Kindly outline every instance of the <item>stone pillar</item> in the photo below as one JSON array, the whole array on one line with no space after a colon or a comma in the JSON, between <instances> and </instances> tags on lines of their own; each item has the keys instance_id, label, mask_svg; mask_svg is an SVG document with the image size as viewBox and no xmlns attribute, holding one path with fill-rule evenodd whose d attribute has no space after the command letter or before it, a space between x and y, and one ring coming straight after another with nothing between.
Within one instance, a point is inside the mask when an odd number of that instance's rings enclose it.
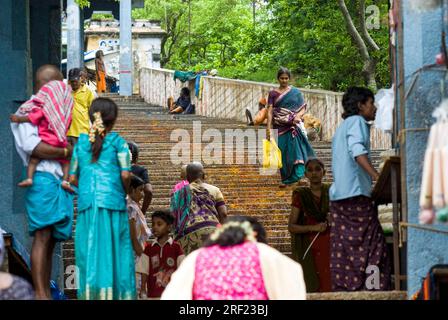
<instances>
[{"instance_id":1,"label":"stone pillar","mask_svg":"<svg viewBox=\"0 0 448 320\"><path fill-rule=\"evenodd\" d=\"M0 86L2 90L0 97L0 133L1 137L0 150L0 170L2 174L0 181L0 187L2 191L0 198L0 227L13 234L14 238L29 250L32 242L28 234L28 224L25 211L25 189L16 187L24 168L21 160L16 151L9 119L9 115L15 112L22 102L28 100L32 91L32 65L30 53L29 10L29 2L25 0L3 2L0 12L0 27L1 33L0 50L1 54L0 63L0 69L2 73L0 77Z\"/></svg>"},{"instance_id":2,"label":"stone pillar","mask_svg":"<svg viewBox=\"0 0 448 320\"><path fill-rule=\"evenodd\" d=\"M413 84L414 76L421 67L434 63L441 46L441 35L443 27L443 18L442 1L401 0L401 16L403 20L403 55L405 80L404 92L410 92L406 99L400 102L397 109L401 109L401 130L406 130L400 141L400 151L404 168L404 174L401 178L406 190L402 197L406 202L405 209L407 209L408 222L412 224L418 224L419 209L419 199L422 176L422 165L430 127L435 122L431 115L433 111L440 103L443 97L447 97L447 82L445 78L445 72L432 68L419 73L418 80ZM433 265L438 264L448 263L448 251L446 247L448 236L443 234L413 228L409 228L407 233L408 249L407 255L408 297L412 295L419 289L422 280ZM434 228L448 230L447 226L433 225Z\"/></svg>"},{"instance_id":3,"label":"stone pillar","mask_svg":"<svg viewBox=\"0 0 448 320\"><path fill-rule=\"evenodd\" d=\"M81 22L81 14L79 6L75 2L74 0L67 0L67 74L70 69L75 68L82 68L84 60L83 54L84 50L83 45L83 41L81 38L81 28L83 25Z\"/></svg>"},{"instance_id":4,"label":"stone pillar","mask_svg":"<svg viewBox=\"0 0 448 320\"><path fill-rule=\"evenodd\" d=\"M131 4L131 0L120 0L120 56L119 79L120 95L125 96L131 96L133 92L132 69L133 71L132 50L132 28L131 11L132 7Z\"/></svg>"}]
</instances>

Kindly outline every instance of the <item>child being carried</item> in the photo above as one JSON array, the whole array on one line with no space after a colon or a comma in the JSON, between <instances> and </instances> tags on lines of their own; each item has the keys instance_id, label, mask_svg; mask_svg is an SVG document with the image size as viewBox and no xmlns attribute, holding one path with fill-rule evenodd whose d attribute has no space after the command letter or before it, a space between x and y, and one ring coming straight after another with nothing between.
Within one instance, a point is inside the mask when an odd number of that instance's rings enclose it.
<instances>
[{"instance_id":1,"label":"child being carried","mask_svg":"<svg viewBox=\"0 0 448 320\"><path fill-rule=\"evenodd\" d=\"M67 148L67 139L66 134L70 125L71 121L73 105L73 100L70 87L60 81L55 80L48 83L40 89L38 93L20 107L17 113L10 116L11 122L18 123L24 123L29 122L37 126L39 135L43 142L55 147L61 148ZM34 173L41 159L31 156L27 170L27 178L18 184L21 187L27 187L32 186ZM63 180L62 187L68 191L73 192L68 180L70 161L65 159L56 159L61 163L63 172ZM68 150L64 149L66 155Z\"/></svg>"}]
</instances>

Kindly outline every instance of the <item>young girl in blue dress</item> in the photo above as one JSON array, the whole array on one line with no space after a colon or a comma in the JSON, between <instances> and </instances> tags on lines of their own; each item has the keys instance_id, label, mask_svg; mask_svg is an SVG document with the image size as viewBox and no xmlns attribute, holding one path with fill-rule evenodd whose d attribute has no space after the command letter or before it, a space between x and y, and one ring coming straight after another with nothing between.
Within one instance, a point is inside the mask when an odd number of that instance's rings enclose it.
<instances>
[{"instance_id":1,"label":"young girl in blue dress","mask_svg":"<svg viewBox=\"0 0 448 320\"><path fill-rule=\"evenodd\" d=\"M130 155L127 142L117 133L111 131L117 118L118 112L118 107L112 100L105 98L98 98L92 103L89 113L92 124L89 135L81 134L74 150L72 158L70 174L72 183L78 186L78 210L75 239L75 256L78 269L79 288L78 299L108 300L114 299L136 299L134 254L131 241L126 201L126 196L130 180Z\"/></svg>"}]
</instances>

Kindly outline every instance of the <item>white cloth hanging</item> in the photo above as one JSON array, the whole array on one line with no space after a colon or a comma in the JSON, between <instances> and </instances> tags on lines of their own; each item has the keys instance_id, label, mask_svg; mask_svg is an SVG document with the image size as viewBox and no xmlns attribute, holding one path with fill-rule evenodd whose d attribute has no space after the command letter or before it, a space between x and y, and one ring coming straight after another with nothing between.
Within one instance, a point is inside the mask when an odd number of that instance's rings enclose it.
<instances>
[{"instance_id":1,"label":"white cloth hanging","mask_svg":"<svg viewBox=\"0 0 448 320\"><path fill-rule=\"evenodd\" d=\"M378 105L375 121L374 123L375 127L383 131L388 132L392 131L393 127L393 112L395 95L394 92L394 85L389 89L380 89L375 96L375 103Z\"/></svg>"}]
</instances>

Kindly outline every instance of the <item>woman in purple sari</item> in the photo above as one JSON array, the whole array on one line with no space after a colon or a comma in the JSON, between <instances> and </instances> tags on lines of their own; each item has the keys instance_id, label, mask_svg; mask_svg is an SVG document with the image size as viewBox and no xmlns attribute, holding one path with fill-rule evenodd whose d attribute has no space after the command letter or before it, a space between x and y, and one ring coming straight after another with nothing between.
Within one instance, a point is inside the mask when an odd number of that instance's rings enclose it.
<instances>
[{"instance_id":1,"label":"woman in purple sari","mask_svg":"<svg viewBox=\"0 0 448 320\"><path fill-rule=\"evenodd\" d=\"M314 151L309 143L305 133L301 126L303 116L306 111L306 104L302 94L299 89L289 85L289 81L291 77L290 71L282 66L277 74L277 78L280 85L278 89L271 90L269 94L268 103L268 113L267 136L269 140L271 136L270 131L272 128L278 130L278 145L281 151L283 167L280 170L282 182L280 187L298 182L304 177L305 169L305 163L309 157L315 157Z\"/></svg>"}]
</instances>

